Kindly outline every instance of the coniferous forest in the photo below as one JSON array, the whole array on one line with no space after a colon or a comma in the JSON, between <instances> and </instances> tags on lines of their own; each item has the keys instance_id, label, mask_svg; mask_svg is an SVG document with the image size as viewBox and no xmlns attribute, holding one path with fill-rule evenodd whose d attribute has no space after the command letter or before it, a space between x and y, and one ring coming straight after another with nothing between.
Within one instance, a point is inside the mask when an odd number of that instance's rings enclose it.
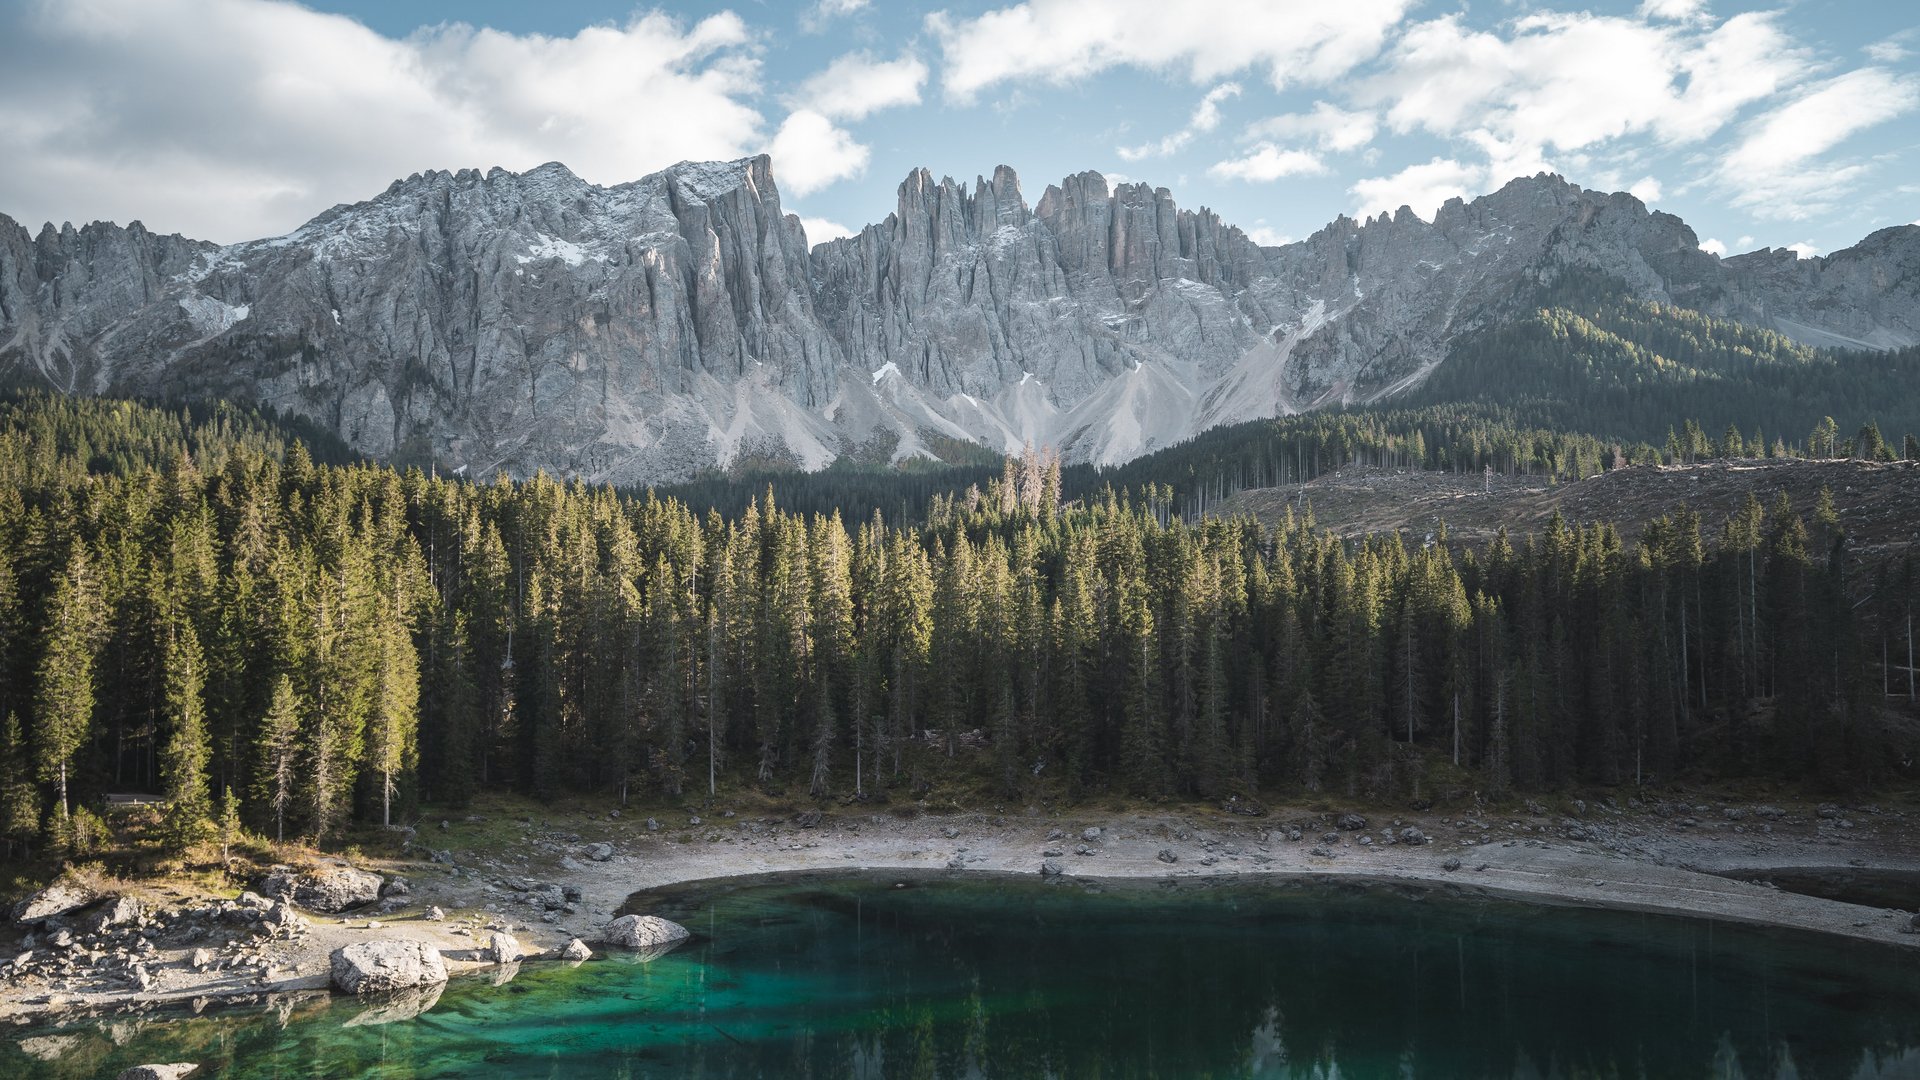
<instances>
[{"instance_id":1,"label":"coniferous forest","mask_svg":"<svg viewBox=\"0 0 1920 1080\"><path fill-rule=\"evenodd\" d=\"M107 791L163 794L168 834L184 845L208 838L223 815L269 837L327 838L354 822L404 821L423 803L459 805L482 791L694 799L751 789L797 799L911 799L952 784L1009 798L1267 799L1316 793L1402 802L1703 778L1768 777L1821 789L1904 777L1914 754L1913 558L1870 560L1855 552L1829 503L1806 515L1754 501L1728 519L1663 518L1628 545L1607 523L1563 523L1475 548L1393 537L1342 543L1311 520L1183 519L1165 483L1066 494L1059 464L1035 454L962 493L933 495L913 520L793 512L769 489L730 517L652 493L622 493L547 478L476 483L348 460L230 406L167 410L122 402L29 395L0 404L0 833L15 852L98 842L93 809ZM1505 437L1465 415L1435 455Z\"/></svg>"}]
</instances>

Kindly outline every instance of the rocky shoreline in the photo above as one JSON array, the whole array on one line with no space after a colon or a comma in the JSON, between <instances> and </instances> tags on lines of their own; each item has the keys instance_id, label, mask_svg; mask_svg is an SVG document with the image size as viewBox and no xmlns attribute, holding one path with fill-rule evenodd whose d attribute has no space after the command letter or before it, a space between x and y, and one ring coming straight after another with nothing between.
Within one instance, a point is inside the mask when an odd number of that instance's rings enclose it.
<instances>
[{"instance_id":1,"label":"rocky shoreline","mask_svg":"<svg viewBox=\"0 0 1920 1080\"><path fill-rule=\"evenodd\" d=\"M502 982L527 960L583 961L600 941L657 955L678 940L626 908L633 894L702 882L807 871L1037 874L1057 880L1263 881L1383 884L1462 895L1692 917L1840 936L1903 949L1920 947L1913 908L1870 906L1772 888L1766 873L1872 875L1920 883L1920 851L1908 813L1883 808L1682 803L1624 806L1575 802L1561 809L1529 804L1522 813L1378 814L1237 807L1173 813L917 813L910 808L762 816L729 814L636 821L609 814L521 820L504 843L497 823L477 817L425 831L448 846L417 848L418 857L356 867L334 862L270 873L255 892L180 902L49 889L18 908L18 946L0 969L0 1019L32 1025L69 1015L104 1016L159 1008L259 1004L336 990L414 990L370 1023L405 1018L430 1008L444 977L486 971ZM387 963L402 952L432 977L392 977Z\"/></svg>"}]
</instances>

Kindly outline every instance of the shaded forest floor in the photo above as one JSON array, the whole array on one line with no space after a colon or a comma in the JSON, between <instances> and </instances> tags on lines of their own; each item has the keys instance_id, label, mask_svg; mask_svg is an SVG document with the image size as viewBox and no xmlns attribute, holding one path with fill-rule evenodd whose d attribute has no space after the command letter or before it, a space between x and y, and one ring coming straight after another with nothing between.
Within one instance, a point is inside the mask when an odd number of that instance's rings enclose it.
<instances>
[{"instance_id":1,"label":"shaded forest floor","mask_svg":"<svg viewBox=\"0 0 1920 1080\"><path fill-rule=\"evenodd\" d=\"M1537 477L1495 475L1489 485L1483 476L1349 465L1300 487L1243 490L1211 511L1217 515L1250 514L1272 524L1291 507L1297 515L1310 506L1318 526L1345 538L1399 531L1420 539L1444 524L1453 539L1471 543L1489 542L1503 525L1514 536L1539 530L1557 510L1571 523L1613 522L1630 544L1651 520L1689 508L1699 513L1709 536L1753 494L1769 512L1783 490L1802 515L1812 510L1823 487L1829 490L1856 552L1867 557L1900 555L1920 541L1920 462L1873 463L1849 460L1749 459L1676 466L1640 466L1608 472L1585 480L1550 484Z\"/></svg>"}]
</instances>

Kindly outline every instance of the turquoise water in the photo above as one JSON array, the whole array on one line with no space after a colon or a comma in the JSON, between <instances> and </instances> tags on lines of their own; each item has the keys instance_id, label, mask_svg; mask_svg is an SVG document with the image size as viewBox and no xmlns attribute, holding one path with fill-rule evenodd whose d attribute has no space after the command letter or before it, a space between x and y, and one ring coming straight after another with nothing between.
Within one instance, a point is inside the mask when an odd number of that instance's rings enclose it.
<instances>
[{"instance_id":1,"label":"turquoise water","mask_svg":"<svg viewBox=\"0 0 1920 1080\"><path fill-rule=\"evenodd\" d=\"M138 1061L200 1060L220 1077L872 1077L900 1078L1347 1077L1920 1077L1920 967L1908 953L1686 920L1362 891L1307 890L1263 885L1104 886L1025 879L878 878L838 875L702 886L633 899L632 906L675 917L697 932L695 941L648 964L613 958L580 965L526 964L511 981L459 980L427 1008L320 1000L283 1012L233 1011L142 1022L129 1019L0 1035L0 1066L7 1078L107 1076Z\"/></svg>"}]
</instances>

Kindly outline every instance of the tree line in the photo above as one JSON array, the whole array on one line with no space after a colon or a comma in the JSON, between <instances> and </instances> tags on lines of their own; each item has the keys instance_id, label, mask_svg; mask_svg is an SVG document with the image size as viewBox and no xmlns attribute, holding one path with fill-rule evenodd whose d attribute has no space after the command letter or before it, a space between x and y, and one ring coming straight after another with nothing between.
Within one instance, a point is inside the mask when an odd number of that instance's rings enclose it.
<instances>
[{"instance_id":1,"label":"tree line","mask_svg":"<svg viewBox=\"0 0 1920 1080\"><path fill-rule=\"evenodd\" d=\"M349 821L402 821L423 802L458 805L483 790L704 798L749 787L798 798L911 798L948 784L1011 798L1103 794L1210 799L1304 792L1410 800L1711 776L1767 775L1828 786L1905 776L1911 756L1913 562L1877 567L1872 592L1829 502L1807 515L1754 503L1724 522L1665 518L1629 546L1608 524L1554 521L1537 537L1501 537L1481 550L1391 536L1342 543L1310 520L1182 520L1164 487L1062 500L1058 466L1037 458L931 506L915 525L786 511L770 490L731 519L665 498L536 478L479 484L367 464L318 464L298 440L224 436L216 423L127 403L42 397L0 405L0 830L11 846L84 845L88 807L105 791L163 792L172 836L204 839L222 810L270 836L329 837Z\"/></svg>"}]
</instances>

